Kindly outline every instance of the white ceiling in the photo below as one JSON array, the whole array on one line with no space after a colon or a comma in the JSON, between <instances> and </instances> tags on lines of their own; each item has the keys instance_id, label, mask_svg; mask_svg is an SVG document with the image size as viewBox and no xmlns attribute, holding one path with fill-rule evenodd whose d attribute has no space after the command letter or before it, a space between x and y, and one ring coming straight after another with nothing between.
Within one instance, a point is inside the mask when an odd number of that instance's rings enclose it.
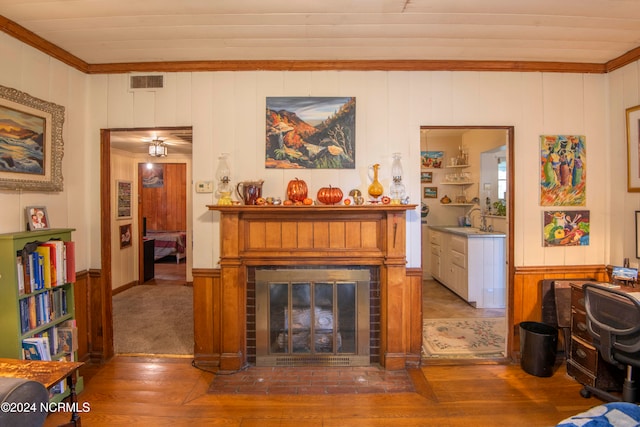
<instances>
[{"instance_id":1,"label":"white ceiling","mask_svg":"<svg viewBox=\"0 0 640 427\"><path fill-rule=\"evenodd\" d=\"M113 130L110 134L111 147L115 149L137 154L148 154L148 148L151 141L157 139L162 141L167 145L168 157L174 154L192 154L192 128L178 128L166 129L162 129Z\"/></svg>"},{"instance_id":2,"label":"white ceiling","mask_svg":"<svg viewBox=\"0 0 640 427\"><path fill-rule=\"evenodd\" d=\"M0 0L0 14L90 64L167 61L242 60L421 60L546 61L604 63L640 46L640 0L225 0Z\"/></svg>"}]
</instances>

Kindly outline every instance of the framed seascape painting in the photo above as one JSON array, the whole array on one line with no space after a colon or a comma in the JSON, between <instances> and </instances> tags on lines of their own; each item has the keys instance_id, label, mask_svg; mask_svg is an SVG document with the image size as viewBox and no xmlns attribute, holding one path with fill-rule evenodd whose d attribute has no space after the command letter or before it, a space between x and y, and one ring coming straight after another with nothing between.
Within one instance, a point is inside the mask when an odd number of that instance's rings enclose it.
<instances>
[{"instance_id":1,"label":"framed seascape painting","mask_svg":"<svg viewBox=\"0 0 640 427\"><path fill-rule=\"evenodd\" d=\"M63 190L62 164L63 150L62 130L64 119L64 107L35 98L23 92L0 85L0 189L52 192L59 192Z\"/></svg>"},{"instance_id":2,"label":"framed seascape painting","mask_svg":"<svg viewBox=\"0 0 640 427\"><path fill-rule=\"evenodd\" d=\"M543 214L543 247L560 246L584 246L589 245L590 225L590 210L559 210L557 211L545 211Z\"/></svg>"},{"instance_id":3,"label":"framed seascape painting","mask_svg":"<svg viewBox=\"0 0 640 427\"><path fill-rule=\"evenodd\" d=\"M640 106L635 106L626 110L627 142L627 172L628 192L640 192Z\"/></svg>"},{"instance_id":4,"label":"framed seascape painting","mask_svg":"<svg viewBox=\"0 0 640 427\"><path fill-rule=\"evenodd\" d=\"M585 136L577 135L540 135L540 157L540 206L584 206L586 202L586 180L587 174Z\"/></svg>"},{"instance_id":5,"label":"framed seascape painting","mask_svg":"<svg viewBox=\"0 0 640 427\"><path fill-rule=\"evenodd\" d=\"M292 169L354 169L356 154L355 124L356 112L356 97L266 97L265 168Z\"/></svg>"}]
</instances>

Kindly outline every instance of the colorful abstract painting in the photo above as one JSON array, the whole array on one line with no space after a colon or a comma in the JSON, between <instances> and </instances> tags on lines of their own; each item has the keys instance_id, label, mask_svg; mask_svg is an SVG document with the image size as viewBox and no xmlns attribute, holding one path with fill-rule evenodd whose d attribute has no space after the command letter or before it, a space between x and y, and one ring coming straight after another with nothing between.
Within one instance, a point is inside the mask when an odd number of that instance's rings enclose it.
<instances>
[{"instance_id":1,"label":"colorful abstract painting","mask_svg":"<svg viewBox=\"0 0 640 427\"><path fill-rule=\"evenodd\" d=\"M589 245L590 223L590 211L586 210L576 210L568 211L545 211L543 221L544 225L543 232L543 246L547 247L556 246L582 246Z\"/></svg>"},{"instance_id":2,"label":"colorful abstract painting","mask_svg":"<svg viewBox=\"0 0 640 427\"><path fill-rule=\"evenodd\" d=\"M540 135L541 146L540 173L541 184L540 199L541 206L584 206L586 202L586 159L585 136L575 135Z\"/></svg>"},{"instance_id":3,"label":"colorful abstract painting","mask_svg":"<svg viewBox=\"0 0 640 427\"><path fill-rule=\"evenodd\" d=\"M421 151L421 168L442 168L443 164L444 152L442 151Z\"/></svg>"},{"instance_id":4,"label":"colorful abstract painting","mask_svg":"<svg viewBox=\"0 0 640 427\"><path fill-rule=\"evenodd\" d=\"M323 169L354 169L356 152L355 133L356 101L354 97L266 97L266 155L265 168L296 169L302 168Z\"/></svg>"}]
</instances>

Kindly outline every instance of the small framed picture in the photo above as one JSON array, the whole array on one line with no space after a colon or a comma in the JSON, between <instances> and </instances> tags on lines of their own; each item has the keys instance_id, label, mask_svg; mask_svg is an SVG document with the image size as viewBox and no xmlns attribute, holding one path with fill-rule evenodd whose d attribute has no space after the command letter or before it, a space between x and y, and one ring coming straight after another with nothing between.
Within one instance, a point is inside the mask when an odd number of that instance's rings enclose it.
<instances>
[{"instance_id":1,"label":"small framed picture","mask_svg":"<svg viewBox=\"0 0 640 427\"><path fill-rule=\"evenodd\" d=\"M47 214L46 207L42 206L30 206L25 208L27 226L27 230L32 231L50 229L49 218Z\"/></svg>"},{"instance_id":2,"label":"small framed picture","mask_svg":"<svg viewBox=\"0 0 640 427\"><path fill-rule=\"evenodd\" d=\"M422 171L421 174L421 182L424 183L432 183L433 177L433 172L429 171Z\"/></svg>"},{"instance_id":3,"label":"small framed picture","mask_svg":"<svg viewBox=\"0 0 640 427\"><path fill-rule=\"evenodd\" d=\"M132 246L132 236L131 223L124 225L119 226L120 234L120 247L121 249Z\"/></svg>"},{"instance_id":4,"label":"small framed picture","mask_svg":"<svg viewBox=\"0 0 640 427\"><path fill-rule=\"evenodd\" d=\"M438 188L436 187L432 187L427 186L423 187L423 198L437 198L438 196Z\"/></svg>"}]
</instances>

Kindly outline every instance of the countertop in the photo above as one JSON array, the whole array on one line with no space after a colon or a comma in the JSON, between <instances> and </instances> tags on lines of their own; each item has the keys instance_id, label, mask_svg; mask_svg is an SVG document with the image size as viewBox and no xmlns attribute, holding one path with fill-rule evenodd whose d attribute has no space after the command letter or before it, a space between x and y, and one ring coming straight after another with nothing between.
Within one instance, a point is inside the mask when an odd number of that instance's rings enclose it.
<instances>
[{"instance_id":1,"label":"countertop","mask_svg":"<svg viewBox=\"0 0 640 427\"><path fill-rule=\"evenodd\" d=\"M449 226L429 226L431 229L442 232L459 235L471 238L481 238L492 237L505 238L506 234L502 232L492 231L481 231L480 229L471 227L462 227L455 225Z\"/></svg>"}]
</instances>

